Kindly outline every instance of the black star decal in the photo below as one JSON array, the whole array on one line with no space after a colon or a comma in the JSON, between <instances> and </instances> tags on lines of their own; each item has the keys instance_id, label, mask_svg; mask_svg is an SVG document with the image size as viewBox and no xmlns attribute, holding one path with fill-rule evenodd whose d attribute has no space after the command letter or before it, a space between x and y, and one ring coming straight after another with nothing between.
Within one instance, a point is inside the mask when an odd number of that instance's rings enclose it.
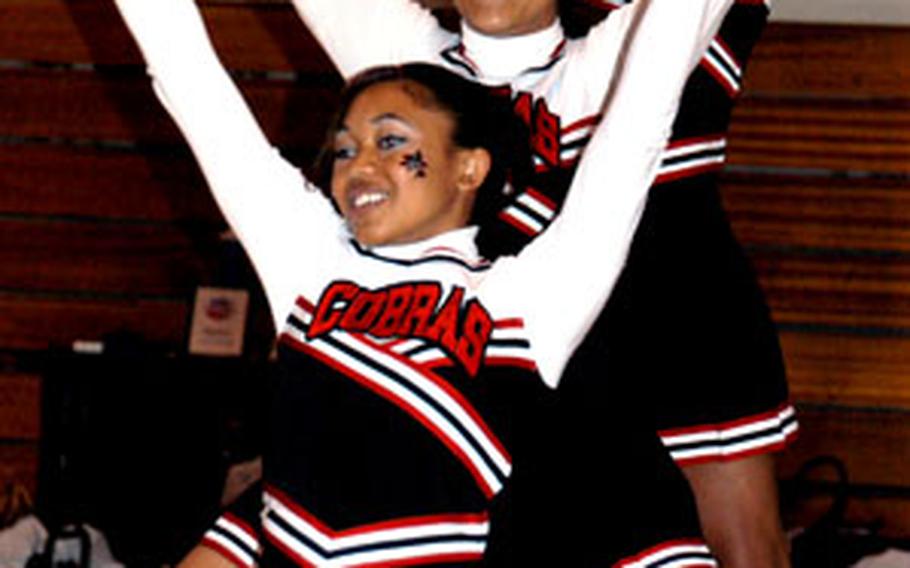
<instances>
[{"instance_id":1,"label":"black star decal","mask_svg":"<svg viewBox=\"0 0 910 568\"><path fill-rule=\"evenodd\" d=\"M419 149L413 154L409 154L405 155L401 163L405 168L414 173L415 177L421 178L425 178L428 164L424 159Z\"/></svg>"}]
</instances>

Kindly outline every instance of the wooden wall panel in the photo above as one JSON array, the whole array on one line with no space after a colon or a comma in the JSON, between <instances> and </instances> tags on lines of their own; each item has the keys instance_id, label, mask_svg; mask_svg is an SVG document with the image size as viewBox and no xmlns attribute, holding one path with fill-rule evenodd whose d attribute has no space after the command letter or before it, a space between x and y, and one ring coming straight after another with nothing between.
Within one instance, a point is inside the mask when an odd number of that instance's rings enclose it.
<instances>
[{"instance_id":1,"label":"wooden wall panel","mask_svg":"<svg viewBox=\"0 0 910 568\"><path fill-rule=\"evenodd\" d=\"M47 217L115 219L158 221L194 220L213 224L221 224L221 218L195 163L187 151L144 153L131 150L103 149L65 145L23 144L4 146L0 152L0 214L24 216Z\"/></svg>"},{"instance_id":2,"label":"wooden wall panel","mask_svg":"<svg viewBox=\"0 0 910 568\"><path fill-rule=\"evenodd\" d=\"M98 73L77 71L56 71L31 68L32 69L2 71L3 88L0 92L0 132L9 137L37 137L57 139L142 141L162 143L179 141L179 133L157 103L148 82L138 73L129 73L124 76L106 78Z\"/></svg>"},{"instance_id":3,"label":"wooden wall panel","mask_svg":"<svg viewBox=\"0 0 910 568\"><path fill-rule=\"evenodd\" d=\"M725 207L739 239L750 246L772 248L814 248L843 249L844 256L857 251L877 252L891 251L891 255L910 252L910 178L878 178L874 176L853 177L824 175L765 175L750 173L725 176L722 182L722 195Z\"/></svg>"},{"instance_id":4,"label":"wooden wall panel","mask_svg":"<svg viewBox=\"0 0 910 568\"><path fill-rule=\"evenodd\" d=\"M910 51L910 38L903 27L868 27L771 23L751 58L746 80L746 89L756 92L772 91L797 95L864 97L892 97L895 93L910 92L910 71L893 65ZM138 55L111 4L103 2L48 0L6 0L0 8L0 57L7 59L33 60L62 63L92 61L104 64L138 63ZM219 52L230 68L323 71L328 69L328 63L287 2L272 0L265 2L221 2L205 0L200 3ZM434 7L451 5L448 1L423 2Z\"/></svg>"},{"instance_id":5,"label":"wooden wall panel","mask_svg":"<svg viewBox=\"0 0 910 568\"><path fill-rule=\"evenodd\" d=\"M109 64L139 61L139 54L112 3L108 2L48 0L5 0L0 7L0 57L11 60L37 61L53 63L94 62ZM96 52L92 50L77 22L85 23L92 22L92 36L99 48Z\"/></svg>"},{"instance_id":6,"label":"wooden wall panel","mask_svg":"<svg viewBox=\"0 0 910 568\"><path fill-rule=\"evenodd\" d=\"M0 92L0 133L7 137L14 137L135 142L178 145L183 143L178 131L154 97L148 80L139 73L108 74L77 71L68 72L28 69L24 70L0 70L0 79L5 87ZM317 147L322 143L329 118L334 110L337 89L333 87L299 87L290 82L252 79L239 82L241 89L268 136L275 144L311 148Z\"/></svg>"},{"instance_id":7,"label":"wooden wall panel","mask_svg":"<svg viewBox=\"0 0 910 568\"><path fill-rule=\"evenodd\" d=\"M41 380L38 376L16 373L0 373L0 440L38 441L40 433Z\"/></svg>"},{"instance_id":8,"label":"wooden wall panel","mask_svg":"<svg viewBox=\"0 0 910 568\"><path fill-rule=\"evenodd\" d=\"M0 58L54 63L89 62L102 65L141 64L139 53L111 2L50 0L5 0L0 7ZM288 2L222 2L205 0L200 3L214 43L225 63L231 68L316 73L333 73L331 65L319 46L305 28Z\"/></svg>"},{"instance_id":9,"label":"wooden wall panel","mask_svg":"<svg viewBox=\"0 0 910 568\"><path fill-rule=\"evenodd\" d=\"M179 348L184 346L191 298L181 299L106 298L87 295L49 295L0 292L0 346L7 350L43 350L52 345L67 346L76 340L98 340L108 333L125 330L137 333L151 342Z\"/></svg>"},{"instance_id":10,"label":"wooden wall panel","mask_svg":"<svg viewBox=\"0 0 910 568\"><path fill-rule=\"evenodd\" d=\"M735 108L729 143L729 163L788 168L819 168L836 171L867 171L910 174L910 99L890 100L862 99L831 100L807 98L788 99L782 97L747 94Z\"/></svg>"},{"instance_id":11,"label":"wooden wall panel","mask_svg":"<svg viewBox=\"0 0 910 568\"><path fill-rule=\"evenodd\" d=\"M882 336L814 331L781 331L780 338L789 376L791 395L794 399L811 403L872 408L910 409L910 336ZM847 416L843 419L848 422L851 417Z\"/></svg>"},{"instance_id":12,"label":"wooden wall panel","mask_svg":"<svg viewBox=\"0 0 910 568\"><path fill-rule=\"evenodd\" d=\"M763 286L779 323L813 325L850 326L860 329L886 328L895 329L910 329L910 257L893 259L869 257L777 256L755 254L753 258Z\"/></svg>"},{"instance_id":13,"label":"wooden wall panel","mask_svg":"<svg viewBox=\"0 0 910 568\"><path fill-rule=\"evenodd\" d=\"M187 232L174 225L53 221L0 220L0 289L31 290L45 292L74 292L129 295L134 297L191 294L195 285L215 268L211 265L217 260L218 242L210 238L195 239Z\"/></svg>"},{"instance_id":14,"label":"wooden wall panel","mask_svg":"<svg viewBox=\"0 0 910 568\"><path fill-rule=\"evenodd\" d=\"M729 143L729 159L731 164L783 168L823 169L838 172L865 171L896 174L910 174L910 101L895 103L829 103L822 105L814 102L748 97L737 107ZM0 131L9 137L113 140L162 144L179 144L182 139L153 96L147 80L138 73L106 74L28 69L1 71L5 87L0 95ZM240 87L269 137L275 144L311 150L321 144L329 117L334 110L337 87L260 79L239 80Z\"/></svg>"},{"instance_id":15,"label":"wooden wall panel","mask_svg":"<svg viewBox=\"0 0 910 568\"><path fill-rule=\"evenodd\" d=\"M910 92L910 68L906 60L910 47L910 34L905 27L883 27L794 24L770 24L755 49L745 79L746 91L761 93L770 92L798 97L862 99L903 97Z\"/></svg>"}]
</instances>

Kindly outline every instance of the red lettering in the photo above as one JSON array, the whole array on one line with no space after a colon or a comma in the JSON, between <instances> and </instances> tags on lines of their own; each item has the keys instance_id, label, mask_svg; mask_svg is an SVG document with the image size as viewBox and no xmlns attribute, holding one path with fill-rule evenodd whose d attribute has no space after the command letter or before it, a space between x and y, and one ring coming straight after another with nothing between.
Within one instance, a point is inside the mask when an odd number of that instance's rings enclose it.
<instances>
[{"instance_id":1,"label":"red lettering","mask_svg":"<svg viewBox=\"0 0 910 568\"><path fill-rule=\"evenodd\" d=\"M309 338L315 338L333 329L338 323L343 314L345 305L356 295L359 289L356 285L348 282L335 282L322 295L307 333Z\"/></svg>"},{"instance_id":2,"label":"red lettering","mask_svg":"<svg viewBox=\"0 0 910 568\"><path fill-rule=\"evenodd\" d=\"M520 92L513 102L513 109L515 113L526 125L531 126L532 110L532 101L531 94L527 92Z\"/></svg>"},{"instance_id":3,"label":"red lettering","mask_svg":"<svg viewBox=\"0 0 910 568\"><path fill-rule=\"evenodd\" d=\"M560 122L558 117L550 112L544 99L539 99L536 104L531 144L535 152L547 163L552 166L559 166L560 156Z\"/></svg>"},{"instance_id":4,"label":"red lettering","mask_svg":"<svg viewBox=\"0 0 910 568\"><path fill-rule=\"evenodd\" d=\"M462 307L466 290L455 286L440 307L441 287L435 283L404 284L381 290L369 291L349 282L335 282L326 289L317 305L308 332L310 340L338 328L352 333L367 332L376 337L419 337L436 343L462 365L470 376L476 376L482 363L485 348L493 328L492 318L475 298Z\"/></svg>"},{"instance_id":5,"label":"red lettering","mask_svg":"<svg viewBox=\"0 0 910 568\"><path fill-rule=\"evenodd\" d=\"M429 337L428 327L441 296L441 290L438 284L432 283L422 283L414 286L414 290L410 310L401 322L401 326L397 331L398 335L406 337L413 335L424 337Z\"/></svg>"},{"instance_id":6,"label":"red lettering","mask_svg":"<svg viewBox=\"0 0 910 568\"><path fill-rule=\"evenodd\" d=\"M348 331L355 332L366 332L381 313L384 307L387 295L387 292L380 290L381 291L372 292L365 290L361 290L346 311L340 322L340 327Z\"/></svg>"},{"instance_id":7,"label":"red lettering","mask_svg":"<svg viewBox=\"0 0 910 568\"><path fill-rule=\"evenodd\" d=\"M382 314L374 324L370 330L371 334L377 337L388 337L397 333L397 328L399 328L410 306L415 286L405 285L392 288L388 291L385 309Z\"/></svg>"},{"instance_id":8,"label":"red lettering","mask_svg":"<svg viewBox=\"0 0 910 568\"><path fill-rule=\"evenodd\" d=\"M481 364L485 348L493 327L492 319L478 302L472 300L468 305L463 328L463 334L456 347L455 354L462 363L470 376L475 376Z\"/></svg>"},{"instance_id":9,"label":"red lettering","mask_svg":"<svg viewBox=\"0 0 910 568\"><path fill-rule=\"evenodd\" d=\"M464 289L455 287L447 299L442 307L437 313L432 324L427 330L427 334L425 337L439 344L450 353L455 353L457 342L456 332L458 324L461 305L464 294Z\"/></svg>"}]
</instances>

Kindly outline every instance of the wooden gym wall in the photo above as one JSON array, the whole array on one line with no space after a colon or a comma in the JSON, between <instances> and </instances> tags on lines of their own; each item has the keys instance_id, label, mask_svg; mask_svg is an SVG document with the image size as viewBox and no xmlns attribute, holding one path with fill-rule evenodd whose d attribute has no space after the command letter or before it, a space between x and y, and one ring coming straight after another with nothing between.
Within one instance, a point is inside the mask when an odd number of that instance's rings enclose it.
<instances>
[{"instance_id":1,"label":"wooden gym wall","mask_svg":"<svg viewBox=\"0 0 910 568\"><path fill-rule=\"evenodd\" d=\"M753 260L780 329L793 395L803 413L800 443L781 457L781 476L790 477L805 458L821 453L835 454L847 463L857 494L849 514L858 521L882 517L891 533L910 537L910 329L910 32L906 28L771 24L755 53L733 124L723 194L734 228ZM212 277L223 224L185 147L149 89L137 53L109 1L100 0L1 0L0 5L0 484L16 481L34 490L39 433L40 361L48 348L126 328L175 350L183 349L194 288ZM277 0L203 0L204 13L223 59L233 71L269 136L292 156L310 156L320 140L340 82L287 3Z\"/></svg>"}]
</instances>

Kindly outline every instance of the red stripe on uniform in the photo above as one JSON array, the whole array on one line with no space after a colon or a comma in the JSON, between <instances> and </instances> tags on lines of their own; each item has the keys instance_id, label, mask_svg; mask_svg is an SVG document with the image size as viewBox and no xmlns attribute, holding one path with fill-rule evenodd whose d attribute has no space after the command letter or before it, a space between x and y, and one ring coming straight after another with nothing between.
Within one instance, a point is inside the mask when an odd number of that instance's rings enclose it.
<instances>
[{"instance_id":1,"label":"red stripe on uniform","mask_svg":"<svg viewBox=\"0 0 910 568\"><path fill-rule=\"evenodd\" d=\"M449 368L454 366L454 362L450 358L446 357L439 357L441 358L434 359L420 363L420 367L429 371L433 371L440 368Z\"/></svg>"},{"instance_id":2,"label":"red stripe on uniform","mask_svg":"<svg viewBox=\"0 0 910 568\"><path fill-rule=\"evenodd\" d=\"M239 568L251 568L256 564L245 562L231 551L216 541L207 536L203 536L200 545L210 549L220 555Z\"/></svg>"},{"instance_id":3,"label":"red stripe on uniform","mask_svg":"<svg viewBox=\"0 0 910 568\"><path fill-rule=\"evenodd\" d=\"M557 207L556 203L546 196L533 188L530 187L526 189L525 193L549 208L555 211Z\"/></svg>"},{"instance_id":4,"label":"red stripe on uniform","mask_svg":"<svg viewBox=\"0 0 910 568\"><path fill-rule=\"evenodd\" d=\"M798 429L790 433L784 435L784 439L767 444L730 453L717 453L689 458L684 458L674 459L674 462L681 467L686 467L708 463L717 463L730 462L758 455L778 452L784 449L798 437Z\"/></svg>"},{"instance_id":5,"label":"red stripe on uniform","mask_svg":"<svg viewBox=\"0 0 910 568\"><path fill-rule=\"evenodd\" d=\"M302 556L282 542L275 536L273 536L269 530L264 530L265 536L270 542L284 554L295 561L297 565L306 568L317 568L317 565L310 562Z\"/></svg>"},{"instance_id":6,"label":"red stripe on uniform","mask_svg":"<svg viewBox=\"0 0 910 568\"><path fill-rule=\"evenodd\" d=\"M548 58L551 61L557 58L561 53L563 49L566 44L566 39L563 39L554 49L551 53Z\"/></svg>"},{"instance_id":7,"label":"red stripe on uniform","mask_svg":"<svg viewBox=\"0 0 910 568\"><path fill-rule=\"evenodd\" d=\"M395 560L388 560L366 564L352 564L349 566L356 566L361 568L400 567L420 565L431 565L468 562L476 562L482 559L484 553L469 554L471 553L453 553L451 554L440 554L428 556L421 556L407 559Z\"/></svg>"},{"instance_id":8,"label":"red stripe on uniform","mask_svg":"<svg viewBox=\"0 0 910 568\"><path fill-rule=\"evenodd\" d=\"M494 329L509 329L524 328L524 322L522 318L508 318L494 321Z\"/></svg>"},{"instance_id":9,"label":"red stripe on uniform","mask_svg":"<svg viewBox=\"0 0 910 568\"><path fill-rule=\"evenodd\" d=\"M601 114L596 114L588 117L577 120L577 121L566 126L560 130L561 136L564 136L582 128L595 125L601 120Z\"/></svg>"},{"instance_id":10,"label":"red stripe on uniform","mask_svg":"<svg viewBox=\"0 0 910 568\"><path fill-rule=\"evenodd\" d=\"M466 50L463 44L459 44L457 51L463 58L473 69L476 72L479 68L477 64L467 55Z\"/></svg>"},{"instance_id":11,"label":"red stripe on uniform","mask_svg":"<svg viewBox=\"0 0 910 568\"><path fill-rule=\"evenodd\" d=\"M658 432L661 437L668 437L714 431L723 431L773 418L780 419L780 413L793 406L789 403L784 403L773 410L724 422L715 423L661 430Z\"/></svg>"},{"instance_id":12,"label":"red stripe on uniform","mask_svg":"<svg viewBox=\"0 0 910 568\"><path fill-rule=\"evenodd\" d=\"M464 451L449 437L425 416L393 392L376 383L371 379L358 373L311 346L285 334L280 337L282 342L296 349L304 352L391 402L409 414L438 438L465 466L487 498L492 498L495 494L494 490L488 484L478 469Z\"/></svg>"},{"instance_id":13,"label":"red stripe on uniform","mask_svg":"<svg viewBox=\"0 0 910 568\"><path fill-rule=\"evenodd\" d=\"M225 513L221 515L224 519L235 525L249 535L253 540L257 539L257 534L255 530L247 523L243 520L233 514L229 512L225 512Z\"/></svg>"},{"instance_id":14,"label":"red stripe on uniform","mask_svg":"<svg viewBox=\"0 0 910 568\"><path fill-rule=\"evenodd\" d=\"M646 559L650 556L652 556L666 550L681 546L702 546L706 547L706 543L698 539L680 539L665 542L645 550L636 555L624 558L613 565L619 568L631 565ZM707 566L714 567L714 564L702 561L698 564L687 564L686 567Z\"/></svg>"},{"instance_id":15,"label":"red stripe on uniform","mask_svg":"<svg viewBox=\"0 0 910 568\"><path fill-rule=\"evenodd\" d=\"M671 150L687 146L691 146L709 143L713 143L723 141L726 135L722 132L720 133L709 134L700 136L676 139L670 141L667 145L667 150Z\"/></svg>"},{"instance_id":16,"label":"red stripe on uniform","mask_svg":"<svg viewBox=\"0 0 910 568\"><path fill-rule=\"evenodd\" d=\"M487 438L511 464L512 459L509 453L470 402L450 383L435 375L422 372L410 359L393 352L388 355L407 367L448 394L459 407L471 417ZM374 349L381 349L373 342L360 334L351 334L352 338L361 342Z\"/></svg>"},{"instance_id":17,"label":"red stripe on uniform","mask_svg":"<svg viewBox=\"0 0 910 568\"><path fill-rule=\"evenodd\" d=\"M484 361L487 365L496 366L507 366L521 368L532 371L537 372L538 370L536 363L530 360L513 357L508 357L492 356L484 359Z\"/></svg>"},{"instance_id":18,"label":"red stripe on uniform","mask_svg":"<svg viewBox=\"0 0 910 568\"><path fill-rule=\"evenodd\" d=\"M730 82L729 78L724 75L721 71L717 69L715 64L710 61L706 56L700 61L701 65L727 92L730 98L735 98L738 93L738 87Z\"/></svg>"},{"instance_id":19,"label":"red stripe on uniform","mask_svg":"<svg viewBox=\"0 0 910 568\"><path fill-rule=\"evenodd\" d=\"M624 3L617 0L612 1L610 0L583 0L585 4L586 4L595 8L604 10L608 12L614 10Z\"/></svg>"},{"instance_id":20,"label":"red stripe on uniform","mask_svg":"<svg viewBox=\"0 0 910 568\"><path fill-rule=\"evenodd\" d=\"M737 58L735 54L728 45L719 34L714 40L719 47L722 52L732 61L738 73L741 72L742 65Z\"/></svg>"},{"instance_id":21,"label":"red stripe on uniform","mask_svg":"<svg viewBox=\"0 0 910 568\"><path fill-rule=\"evenodd\" d=\"M501 211L498 215L499 218L525 234L532 237L537 235L537 231L516 218L510 215L505 211Z\"/></svg>"},{"instance_id":22,"label":"red stripe on uniform","mask_svg":"<svg viewBox=\"0 0 910 568\"><path fill-rule=\"evenodd\" d=\"M460 524L477 523L484 523L489 521L489 516L485 513L460 513L404 517L396 519L363 525L341 530L335 530L321 522L311 513L298 504L281 490L270 484L266 484L265 491L323 534L330 538L335 539L394 529L423 526L445 523L456 523Z\"/></svg>"},{"instance_id":23,"label":"red stripe on uniform","mask_svg":"<svg viewBox=\"0 0 910 568\"><path fill-rule=\"evenodd\" d=\"M311 315L315 310L315 306L311 303L305 298L301 296L299 296L296 301L296 305Z\"/></svg>"},{"instance_id":24,"label":"red stripe on uniform","mask_svg":"<svg viewBox=\"0 0 910 568\"><path fill-rule=\"evenodd\" d=\"M683 178L692 177L706 173L721 170L725 164L721 161L719 162L714 162L677 170L667 173L658 175L655 179L654 184L660 184L678 180Z\"/></svg>"}]
</instances>

